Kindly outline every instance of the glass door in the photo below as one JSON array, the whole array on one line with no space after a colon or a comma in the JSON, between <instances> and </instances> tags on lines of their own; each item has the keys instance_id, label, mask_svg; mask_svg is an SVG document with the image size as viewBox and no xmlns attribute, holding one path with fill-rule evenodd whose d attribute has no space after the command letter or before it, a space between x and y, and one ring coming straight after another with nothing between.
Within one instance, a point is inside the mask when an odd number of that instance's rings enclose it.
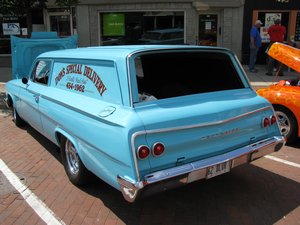
<instances>
[{"instance_id":1,"label":"glass door","mask_svg":"<svg viewBox=\"0 0 300 225\"><path fill-rule=\"evenodd\" d=\"M62 8L56 9L58 8L51 8L47 10L47 30L49 31L53 31L57 32L58 36L62 37L66 36L70 36L73 35L73 21L72 14L70 9Z\"/></svg>"},{"instance_id":2,"label":"glass door","mask_svg":"<svg viewBox=\"0 0 300 225\"><path fill-rule=\"evenodd\" d=\"M218 27L218 14L201 14L203 15L199 15L199 28L198 45L211 46L217 46L218 42L218 32L219 34Z\"/></svg>"},{"instance_id":3,"label":"glass door","mask_svg":"<svg viewBox=\"0 0 300 225\"><path fill-rule=\"evenodd\" d=\"M58 34L58 36L70 36L71 34L71 28L70 19L70 15L50 15L50 19L49 17L50 23L50 31L56 31Z\"/></svg>"}]
</instances>

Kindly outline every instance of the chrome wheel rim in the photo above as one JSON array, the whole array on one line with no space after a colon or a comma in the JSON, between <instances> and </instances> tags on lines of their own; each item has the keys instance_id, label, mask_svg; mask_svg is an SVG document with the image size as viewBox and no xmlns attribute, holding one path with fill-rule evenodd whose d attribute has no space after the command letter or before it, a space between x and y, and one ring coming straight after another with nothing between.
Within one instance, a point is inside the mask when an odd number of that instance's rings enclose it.
<instances>
[{"instance_id":1,"label":"chrome wheel rim","mask_svg":"<svg viewBox=\"0 0 300 225\"><path fill-rule=\"evenodd\" d=\"M68 166L69 171L73 174L77 174L79 171L79 158L76 150L73 144L68 140L67 139L65 146L66 159Z\"/></svg>"},{"instance_id":2,"label":"chrome wheel rim","mask_svg":"<svg viewBox=\"0 0 300 225\"><path fill-rule=\"evenodd\" d=\"M291 123L289 117L284 113L280 111L276 111L276 114L277 118L281 133L283 134L281 135L287 136L289 133L291 129Z\"/></svg>"}]
</instances>

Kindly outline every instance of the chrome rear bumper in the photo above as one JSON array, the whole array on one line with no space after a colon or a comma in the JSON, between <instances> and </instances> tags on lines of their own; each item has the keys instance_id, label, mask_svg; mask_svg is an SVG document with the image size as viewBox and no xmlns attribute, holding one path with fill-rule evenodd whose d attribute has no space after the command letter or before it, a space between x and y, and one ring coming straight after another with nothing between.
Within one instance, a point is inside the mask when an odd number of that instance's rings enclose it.
<instances>
[{"instance_id":1,"label":"chrome rear bumper","mask_svg":"<svg viewBox=\"0 0 300 225\"><path fill-rule=\"evenodd\" d=\"M157 192L172 188L196 181L207 177L207 171L208 167L229 161L231 162L230 169L246 163L248 163L270 153L278 151L282 148L285 143L285 140L283 136L275 136L235 150L227 153L206 159L201 160L164 170L145 175L142 181L136 182L130 181L129 179L119 176L117 177L120 189L125 199L129 202L134 202L141 192L146 192L150 193Z\"/></svg>"}]
</instances>

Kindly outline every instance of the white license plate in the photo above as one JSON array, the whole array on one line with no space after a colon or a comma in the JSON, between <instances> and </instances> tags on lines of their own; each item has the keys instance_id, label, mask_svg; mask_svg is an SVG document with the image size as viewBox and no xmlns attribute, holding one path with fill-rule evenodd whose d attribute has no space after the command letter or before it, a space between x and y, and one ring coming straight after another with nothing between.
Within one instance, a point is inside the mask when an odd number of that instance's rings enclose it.
<instances>
[{"instance_id":1,"label":"white license plate","mask_svg":"<svg viewBox=\"0 0 300 225\"><path fill-rule=\"evenodd\" d=\"M230 171L231 163L231 161L228 161L221 163L208 167L207 170L206 178L208 179L225 173Z\"/></svg>"}]
</instances>

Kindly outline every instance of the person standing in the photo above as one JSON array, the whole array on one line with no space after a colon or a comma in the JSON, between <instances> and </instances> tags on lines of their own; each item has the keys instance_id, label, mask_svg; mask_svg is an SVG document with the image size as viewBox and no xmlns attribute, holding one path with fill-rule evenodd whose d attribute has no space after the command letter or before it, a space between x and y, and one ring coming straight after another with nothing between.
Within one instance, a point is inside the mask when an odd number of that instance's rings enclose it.
<instances>
[{"instance_id":1,"label":"person standing","mask_svg":"<svg viewBox=\"0 0 300 225\"><path fill-rule=\"evenodd\" d=\"M250 34L250 53L249 64L249 68L250 72L256 73L257 71L257 69L255 69L255 66L257 54L261 45L261 36L259 30L260 26L261 28L262 22L259 20L257 20L252 28L251 27Z\"/></svg>"},{"instance_id":2,"label":"person standing","mask_svg":"<svg viewBox=\"0 0 300 225\"><path fill-rule=\"evenodd\" d=\"M268 48L269 49L273 43L277 42L281 42L281 44L284 40L284 38L286 33L286 29L282 24L281 26L281 21L280 19L276 19L274 22L274 25L270 26L268 30L268 33L270 37L270 44ZM267 71L266 75L270 76L274 75L271 73L273 72L274 64L276 60L269 56L268 58L267 67ZM283 75L282 71L280 71L279 74L281 76Z\"/></svg>"}]
</instances>

